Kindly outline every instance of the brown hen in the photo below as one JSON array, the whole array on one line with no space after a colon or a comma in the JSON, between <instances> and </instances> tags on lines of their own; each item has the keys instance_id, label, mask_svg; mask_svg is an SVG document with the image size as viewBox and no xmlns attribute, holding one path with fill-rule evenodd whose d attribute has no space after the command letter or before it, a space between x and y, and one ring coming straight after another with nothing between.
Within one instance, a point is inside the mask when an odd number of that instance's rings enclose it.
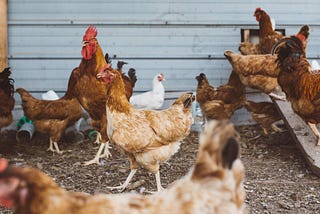
<instances>
[{"instance_id":1,"label":"brown hen","mask_svg":"<svg viewBox=\"0 0 320 214\"><path fill-rule=\"evenodd\" d=\"M273 31L271 20L269 16L265 11L260 8L256 8L254 15L259 23L259 43L257 44L253 44L249 42L244 42L240 43L239 50L243 55L269 54L271 53L272 48L274 44L284 37L284 35L283 35L278 32L274 30ZM303 25L298 33L299 34L303 34L303 31L309 31L309 27L307 25Z\"/></svg>"},{"instance_id":2,"label":"brown hen","mask_svg":"<svg viewBox=\"0 0 320 214\"><path fill-rule=\"evenodd\" d=\"M205 74L203 73L196 77L198 84L196 91L196 99L199 104L205 119L208 120L216 119L217 120L226 119L230 119L234 112L236 110L240 108L244 105L245 99L245 86L241 82L237 74L232 71L227 84L219 86L218 88L214 88L209 82Z\"/></svg>"},{"instance_id":3,"label":"brown hen","mask_svg":"<svg viewBox=\"0 0 320 214\"><path fill-rule=\"evenodd\" d=\"M72 125L81 118L82 114L82 110L80 105L78 101L70 92L74 85L76 80L75 81L74 73L72 73L69 79L68 87L67 91L63 97L57 100L40 100L33 97L29 92L22 88L18 88L16 91L20 94L21 97L24 114L28 119L32 120L35 127L37 131L44 133L49 135L50 141L50 145L48 150L53 152L62 153L58 147L58 143L62 135L68 126Z\"/></svg>"},{"instance_id":4,"label":"brown hen","mask_svg":"<svg viewBox=\"0 0 320 214\"><path fill-rule=\"evenodd\" d=\"M265 135L267 135L270 130L272 130L276 132L280 132L284 131L280 128L276 126L276 122L280 121L282 119L281 116L275 106L274 103L270 102L255 102L247 100L245 106L246 110L252 113L252 119L259 124L263 130Z\"/></svg>"}]
</instances>

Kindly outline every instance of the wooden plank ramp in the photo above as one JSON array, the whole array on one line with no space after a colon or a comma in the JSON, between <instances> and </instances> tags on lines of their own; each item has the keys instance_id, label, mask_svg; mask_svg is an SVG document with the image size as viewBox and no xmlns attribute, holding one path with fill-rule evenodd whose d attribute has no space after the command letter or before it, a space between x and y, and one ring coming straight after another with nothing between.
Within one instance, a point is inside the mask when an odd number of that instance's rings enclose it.
<instances>
[{"instance_id":1,"label":"wooden plank ramp","mask_svg":"<svg viewBox=\"0 0 320 214\"><path fill-rule=\"evenodd\" d=\"M310 167L311 171L320 177L320 146L317 146L317 138L307 123L299 116L293 112L290 101L273 100L273 101L281 114L286 125L292 136L305 158Z\"/></svg>"}]
</instances>

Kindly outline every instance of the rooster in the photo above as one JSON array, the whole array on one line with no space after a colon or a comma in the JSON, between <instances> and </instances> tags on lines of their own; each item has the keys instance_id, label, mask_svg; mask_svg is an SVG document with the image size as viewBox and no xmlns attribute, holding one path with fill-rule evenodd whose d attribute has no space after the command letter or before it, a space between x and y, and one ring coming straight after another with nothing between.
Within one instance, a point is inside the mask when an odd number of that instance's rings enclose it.
<instances>
[{"instance_id":1,"label":"rooster","mask_svg":"<svg viewBox=\"0 0 320 214\"><path fill-rule=\"evenodd\" d=\"M230 76L227 84L219 86L218 88L215 88L209 84L209 81L204 73L200 73L196 78L198 82L196 93L196 99L199 104L202 111L206 120L217 119L215 120L230 119L234 112L236 110L242 107L245 101L245 87L240 81L238 76L235 72L231 72Z\"/></svg>"},{"instance_id":2,"label":"rooster","mask_svg":"<svg viewBox=\"0 0 320 214\"><path fill-rule=\"evenodd\" d=\"M0 73L0 129L9 125L13 122L13 116L12 111L14 107L15 103L14 94L14 81L11 77L10 79L11 71L9 67L7 67L1 72Z\"/></svg>"},{"instance_id":3,"label":"rooster","mask_svg":"<svg viewBox=\"0 0 320 214\"><path fill-rule=\"evenodd\" d=\"M82 109L77 99L71 94L71 90L74 86L76 79L75 75L73 72L70 76L67 91L63 97L59 99L55 100L40 100L33 97L29 92L22 88L15 89L20 95L21 97L24 114L28 119L32 120L35 127L37 131L47 134L49 134L50 142L49 146L48 151L56 152L60 154L63 152L59 148L58 143L62 135L68 126L72 125L81 118L82 114Z\"/></svg>"},{"instance_id":4,"label":"rooster","mask_svg":"<svg viewBox=\"0 0 320 214\"><path fill-rule=\"evenodd\" d=\"M144 109L159 109L163 106L164 100L165 91L164 87L162 83L165 79L163 74L161 73L154 76L152 84L152 91L150 91L136 95L135 95L130 98L130 102L135 108Z\"/></svg>"},{"instance_id":5,"label":"rooster","mask_svg":"<svg viewBox=\"0 0 320 214\"><path fill-rule=\"evenodd\" d=\"M317 72L312 72L312 68L307 59L305 50L306 38L300 35L301 36L292 36L276 43L274 49L273 47L274 53L278 53L277 61L280 71L278 78L278 82L291 104L293 111L306 121L318 139L317 145L320 146L320 134L316 126L320 121L320 74Z\"/></svg>"},{"instance_id":6,"label":"rooster","mask_svg":"<svg viewBox=\"0 0 320 214\"><path fill-rule=\"evenodd\" d=\"M97 29L93 26L89 26L83 37L82 48L81 52L82 58L79 67L75 68L73 72L77 75L77 80L72 89L72 93L78 100L82 106L89 114L92 122L92 126L100 133L97 136L96 143L102 143L98 151L93 159L85 163L85 165L94 164L94 163L99 164L99 159L102 157L106 157L110 156L107 132L107 123L105 105L107 97L106 94L106 87L104 83L96 78L96 76L102 68L110 66L110 64L106 63L103 52L96 37L98 33ZM132 82L126 84L130 90L127 94L128 98L132 93Z\"/></svg>"},{"instance_id":7,"label":"rooster","mask_svg":"<svg viewBox=\"0 0 320 214\"><path fill-rule=\"evenodd\" d=\"M271 129L276 132L280 132L284 131L280 128L276 126L276 122L282 120L281 116L275 106L274 103L270 102L261 102L257 103L252 101L247 100L244 106L245 106L246 110L250 112L252 112L252 119L261 125L262 128L265 135L269 134L268 133Z\"/></svg>"},{"instance_id":8,"label":"rooster","mask_svg":"<svg viewBox=\"0 0 320 214\"><path fill-rule=\"evenodd\" d=\"M160 111L152 110L139 110L132 107L126 98L125 94L124 85L121 74L117 71L111 68L107 68L99 73L97 77L103 79L107 85L107 104L108 134L109 138L113 144L127 155L130 161L130 165L131 171L123 185L110 189L125 189L136 172L139 167L142 166L155 174L157 185L157 190L161 192L162 188L160 178L159 164L169 159L172 155L178 151L180 145L180 141L189 135L193 121L191 111L191 105L195 98L192 93L185 93L176 100L169 109Z\"/></svg>"},{"instance_id":9,"label":"rooster","mask_svg":"<svg viewBox=\"0 0 320 214\"><path fill-rule=\"evenodd\" d=\"M194 168L186 176L172 184L171 188L152 195L142 195L133 193L117 194L101 194L91 195L80 192L70 192L63 189L56 184L52 178L35 168L9 165L5 159L0 159L0 204L5 207L14 209L15 213L20 214L24 213L33 214L47 214L51 213L60 214L86 214L90 213L101 214L139 213L144 214L151 213L155 214L170 213L175 214L196 213L207 214L211 213L222 214L242 214L247 213L245 203L246 192L243 185L245 172L243 164L239 158L239 145L236 132L233 126L229 123L212 121L206 125L204 132L200 135L200 148L196 159Z\"/></svg>"}]
</instances>

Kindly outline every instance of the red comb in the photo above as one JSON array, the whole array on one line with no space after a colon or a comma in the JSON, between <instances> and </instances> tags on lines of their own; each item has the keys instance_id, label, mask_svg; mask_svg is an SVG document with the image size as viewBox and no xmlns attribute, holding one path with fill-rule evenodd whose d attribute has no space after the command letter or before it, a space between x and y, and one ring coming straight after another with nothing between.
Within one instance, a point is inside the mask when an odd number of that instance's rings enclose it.
<instances>
[{"instance_id":1,"label":"red comb","mask_svg":"<svg viewBox=\"0 0 320 214\"><path fill-rule=\"evenodd\" d=\"M256 7L255 13L259 11L263 11L262 10L259 6L257 9Z\"/></svg>"},{"instance_id":2,"label":"red comb","mask_svg":"<svg viewBox=\"0 0 320 214\"><path fill-rule=\"evenodd\" d=\"M91 39L96 37L98 33L98 32L95 26L91 25L90 25L86 31L84 36L83 37L83 41L87 41Z\"/></svg>"},{"instance_id":3,"label":"red comb","mask_svg":"<svg viewBox=\"0 0 320 214\"><path fill-rule=\"evenodd\" d=\"M4 171L5 171L8 166L8 161L6 159L2 158L0 160L0 173Z\"/></svg>"},{"instance_id":4,"label":"red comb","mask_svg":"<svg viewBox=\"0 0 320 214\"><path fill-rule=\"evenodd\" d=\"M307 41L306 40L306 37L302 34L296 34L296 38L297 37L303 42Z\"/></svg>"},{"instance_id":5,"label":"red comb","mask_svg":"<svg viewBox=\"0 0 320 214\"><path fill-rule=\"evenodd\" d=\"M106 63L102 69L103 71L109 68L110 68L110 64Z\"/></svg>"}]
</instances>

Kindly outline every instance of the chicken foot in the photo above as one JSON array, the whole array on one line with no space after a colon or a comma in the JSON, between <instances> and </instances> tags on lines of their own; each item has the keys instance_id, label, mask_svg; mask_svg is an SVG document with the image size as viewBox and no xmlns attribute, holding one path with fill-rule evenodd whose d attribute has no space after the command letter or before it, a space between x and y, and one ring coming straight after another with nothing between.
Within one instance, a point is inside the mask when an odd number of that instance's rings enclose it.
<instances>
[{"instance_id":1,"label":"chicken foot","mask_svg":"<svg viewBox=\"0 0 320 214\"><path fill-rule=\"evenodd\" d=\"M281 128L279 128L274 122L271 126L272 129L276 132L284 132L285 130Z\"/></svg>"},{"instance_id":2,"label":"chicken foot","mask_svg":"<svg viewBox=\"0 0 320 214\"><path fill-rule=\"evenodd\" d=\"M59 150L59 148L57 142L53 142L53 141L50 137L50 144L48 149L46 150L48 151L57 152L58 154L62 154L63 152Z\"/></svg>"},{"instance_id":3,"label":"chicken foot","mask_svg":"<svg viewBox=\"0 0 320 214\"><path fill-rule=\"evenodd\" d=\"M102 137L100 133L100 132L97 132L96 140L92 143L97 144L98 144L102 141Z\"/></svg>"},{"instance_id":4,"label":"chicken foot","mask_svg":"<svg viewBox=\"0 0 320 214\"><path fill-rule=\"evenodd\" d=\"M111 147L109 145L109 141L108 141L105 143L104 152L101 156L100 154L100 158L106 158L107 159L112 156L109 150Z\"/></svg>"},{"instance_id":5,"label":"chicken foot","mask_svg":"<svg viewBox=\"0 0 320 214\"><path fill-rule=\"evenodd\" d=\"M132 179L137 170L138 169L131 169L130 173L127 178L126 180L122 185L113 187L106 187L111 190L118 189L119 189L120 193L121 192L126 189L126 188L129 184L129 183Z\"/></svg>"},{"instance_id":6,"label":"chicken foot","mask_svg":"<svg viewBox=\"0 0 320 214\"><path fill-rule=\"evenodd\" d=\"M100 165L99 159L105 157L107 158L111 156L111 153L109 151L109 141L105 142L107 143L101 143L98 151L93 159L84 163L84 165L85 165L88 166L86 165L96 164ZM101 156L102 151L104 151L104 152Z\"/></svg>"},{"instance_id":7,"label":"chicken foot","mask_svg":"<svg viewBox=\"0 0 320 214\"><path fill-rule=\"evenodd\" d=\"M318 139L317 146L320 146L320 134L318 129L316 125L317 124L311 123L308 122L308 126L309 125L311 129L317 137Z\"/></svg>"}]
</instances>

